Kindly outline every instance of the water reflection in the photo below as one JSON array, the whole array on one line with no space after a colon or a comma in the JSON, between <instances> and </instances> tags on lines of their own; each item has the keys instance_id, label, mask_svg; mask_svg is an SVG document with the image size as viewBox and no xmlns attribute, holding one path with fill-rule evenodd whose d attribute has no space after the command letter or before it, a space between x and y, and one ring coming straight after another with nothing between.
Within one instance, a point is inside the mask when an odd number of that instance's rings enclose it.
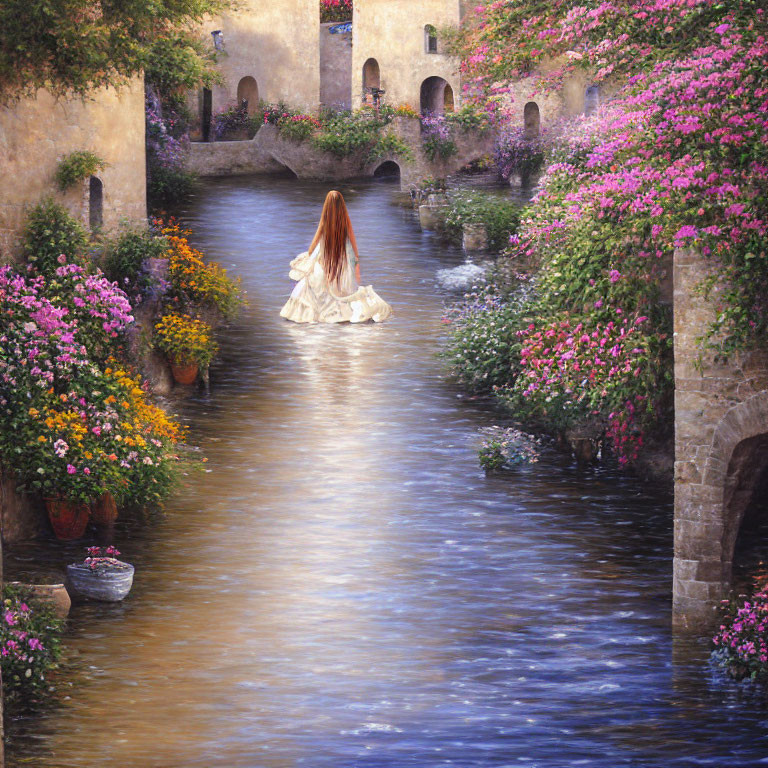
<instances>
[{"instance_id":1,"label":"water reflection","mask_svg":"<svg viewBox=\"0 0 768 768\"><path fill-rule=\"evenodd\" d=\"M117 544L137 566L136 590L122 607L78 606L68 640L70 697L35 720L14 724L9 766L79 768L108 761L138 768L374 768L628 766L752 765L767 755L764 704L706 670L706 646L689 641L673 644L669 629L671 502L605 470L581 472L554 455L510 478L483 476L474 455L477 431L494 418L482 405L464 400L444 379L436 354L442 333L438 270L459 265L464 257L419 231L409 212L389 206L390 187L368 184L345 190L362 251L364 277L395 307L396 317L382 326L292 326L277 316L288 292L287 261L311 239L326 189L320 185L242 179L213 182L186 214L199 246L243 276L252 304L242 321L228 331L213 376L213 395L175 404L209 458L207 474L189 477L186 489L154 525L121 520ZM9 571L30 569L30 547L16 547L8 556ZM42 543L52 563L66 563L77 549Z\"/></svg>"}]
</instances>

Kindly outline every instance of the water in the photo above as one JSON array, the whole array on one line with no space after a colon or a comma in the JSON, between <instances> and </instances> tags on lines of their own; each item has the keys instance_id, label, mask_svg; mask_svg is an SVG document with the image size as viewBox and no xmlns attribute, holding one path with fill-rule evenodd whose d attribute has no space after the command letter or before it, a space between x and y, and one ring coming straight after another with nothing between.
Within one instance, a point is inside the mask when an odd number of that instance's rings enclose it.
<instances>
[{"instance_id":1,"label":"water","mask_svg":"<svg viewBox=\"0 0 768 768\"><path fill-rule=\"evenodd\" d=\"M708 667L706 643L674 639L670 633L671 499L607 470L579 471L555 453L511 476L486 477L477 467L477 430L494 422L491 410L460 395L445 379L436 353L444 330L437 271L461 265L462 255L420 232L410 212L389 204L392 187L378 182L344 187L361 247L363 277L395 306L396 317L379 327L297 327L280 320L277 313L288 292L287 260L309 244L326 188L287 180L240 179L211 182L185 214L199 245L243 278L252 306L223 339L223 353L212 374L213 394L174 403L209 459L206 473L188 478L186 487L158 520L121 522L116 542L138 569L134 591L124 605L76 605L66 642L69 665L59 684L64 700L39 716L11 724L10 767L81 768L109 764L138 768L504 768L744 766L768 763L768 716L761 699ZM60 569L82 546L43 542L13 548L6 561L11 574L28 575L42 557Z\"/></svg>"}]
</instances>

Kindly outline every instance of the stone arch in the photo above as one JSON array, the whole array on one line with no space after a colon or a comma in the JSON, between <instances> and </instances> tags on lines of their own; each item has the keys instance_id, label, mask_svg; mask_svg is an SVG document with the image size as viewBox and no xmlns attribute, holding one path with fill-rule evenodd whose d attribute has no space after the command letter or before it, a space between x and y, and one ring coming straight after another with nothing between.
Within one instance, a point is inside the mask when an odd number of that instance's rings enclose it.
<instances>
[{"instance_id":1,"label":"stone arch","mask_svg":"<svg viewBox=\"0 0 768 768\"><path fill-rule=\"evenodd\" d=\"M676 466L675 508L674 615L676 625L685 628L710 624L717 618L714 610L719 600L725 597L731 586L734 549L745 511L768 473L768 391L761 391L729 409L715 427L702 460L702 469L699 475L678 459Z\"/></svg>"},{"instance_id":2,"label":"stone arch","mask_svg":"<svg viewBox=\"0 0 768 768\"><path fill-rule=\"evenodd\" d=\"M88 216L90 229L94 231L101 229L103 222L103 183L97 176L90 176L88 183Z\"/></svg>"},{"instance_id":3,"label":"stone arch","mask_svg":"<svg viewBox=\"0 0 768 768\"><path fill-rule=\"evenodd\" d=\"M246 104L248 114L252 115L258 110L259 92L257 81L251 76L245 76L239 82L237 88L237 101L238 105Z\"/></svg>"},{"instance_id":4,"label":"stone arch","mask_svg":"<svg viewBox=\"0 0 768 768\"><path fill-rule=\"evenodd\" d=\"M376 178L390 178L388 179L400 178L401 174L401 169L398 163L390 159L383 162L374 170L373 175Z\"/></svg>"},{"instance_id":5,"label":"stone arch","mask_svg":"<svg viewBox=\"0 0 768 768\"><path fill-rule=\"evenodd\" d=\"M449 83L444 78L437 76L433 76L424 80L421 85L420 94L420 105L421 113L443 114L447 111L452 111L454 102L453 99L453 90Z\"/></svg>"},{"instance_id":6,"label":"stone arch","mask_svg":"<svg viewBox=\"0 0 768 768\"><path fill-rule=\"evenodd\" d=\"M363 67L363 71L362 75L363 79L363 88L364 92L372 88L380 88L381 84L380 67L376 59L370 57L365 63Z\"/></svg>"},{"instance_id":7,"label":"stone arch","mask_svg":"<svg viewBox=\"0 0 768 768\"><path fill-rule=\"evenodd\" d=\"M531 101L525 104L523 113L524 129L524 138L529 140L537 138L540 133L540 110L538 105L535 101Z\"/></svg>"},{"instance_id":8,"label":"stone arch","mask_svg":"<svg viewBox=\"0 0 768 768\"><path fill-rule=\"evenodd\" d=\"M734 549L745 512L768 471L768 390L756 394L728 411L715 429L710 450L705 463L702 484L717 489L717 503L721 505L722 525L721 541L723 569L722 573L724 585L729 584L731 579Z\"/></svg>"}]
</instances>

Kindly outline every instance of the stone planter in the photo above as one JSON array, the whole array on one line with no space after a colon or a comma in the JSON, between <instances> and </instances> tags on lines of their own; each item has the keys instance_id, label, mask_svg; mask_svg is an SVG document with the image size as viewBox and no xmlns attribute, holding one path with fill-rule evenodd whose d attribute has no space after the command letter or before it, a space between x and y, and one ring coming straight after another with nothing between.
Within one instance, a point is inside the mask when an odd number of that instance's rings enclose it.
<instances>
[{"instance_id":1,"label":"stone planter","mask_svg":"<svg viewBox=\"0 0 768 768\"><path fill-rule=\"evenodd\" d=\"M63 619L68 616L71 606L71 600L64 584L50 584L28 585L18 582L9 582L14 586L23 586L29 589L38 600L50 604L58 617Z\"/></svg>"},{"instance_id":2,"label":"stone planter","mask_svg":"<svg viewBox=\"0 0 768 768\"><path fill-rule=\"evenodd\" d=\"M107 492L91 506L91 521L97 525L111 525L118 519L118 512L115 500L111 493Z\"/></svg>"},{"instance_id":3,"label":"stone planter","mask_svg":"<svg viewBox=\"0 0 768 768\"><path fill-rule=\"evenodd\" d=\"M488 244L487 230L485 224L465 224L463 228L463 247L466 252L475 252L487 250Z\"/></svg>"},{"instance_id":4,"label":"stone planter","mask_svg":"<svg viewBox=\"0 0 768 768\"><path fill-rule=\"evenodd\" d=\"M191 385L196 381L199 371L199 367L196 363L188 364L178 363L171 361L170 364L173 377L175 382L182 385Z\"/></svg>"},{"instance_id":5,"label":"stone planter","mask_svg":"<svg viewBox=\"0 0 768 768\"><path fill-rule=\"evenodd\" d=\"M67 565L67 573L69 585L76 594L94 600L108 602L119 602L127 596L132 586L135 569L132 565L118 561L118 564L95 571L91 570L88 566L81 563Z\"/></svg>"},{"instance_id":6,"label":"stone planter","mask_svg":"<svg viewBox=\"0 0 768 768\"><path fill-rule=\"evenodd\" d=\"M84 534L87 527L90 515L90 507L86 504L69 501L65 499L47 498L45 502L50 522L56 537L61 540L68 541L81 538Z\"/></svg>"}]
</instances>

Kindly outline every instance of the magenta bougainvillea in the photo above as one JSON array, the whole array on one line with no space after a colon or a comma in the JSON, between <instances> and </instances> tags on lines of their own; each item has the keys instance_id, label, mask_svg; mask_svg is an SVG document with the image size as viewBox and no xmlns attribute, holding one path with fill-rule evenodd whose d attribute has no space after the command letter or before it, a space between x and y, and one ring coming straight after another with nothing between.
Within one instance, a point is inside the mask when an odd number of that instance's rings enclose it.
<instances>
[{"instance_id":1,"label":"magenta bougainvillea","mask_svg":"<svg viewBox=\"0 0 768 768\"><path fill-rule=\"evenodd\" d=\"M671 317L659 300L661 281L670 268L673 249L692 246L716 261L727 287L717 297L717 322L702 332L706 342L726 354L761 341L768 331L768 265L765 242L768 226L768 86L762 71L768 52L765 12L753 3L722 4L704 0L640 0L602 4L589 10L562 3L500 1L476 9L475 20L464 33L464 70L470 81L469 98L493 98L505 90L504 79L531 72L546 57L562 65L540 83L547 88L576 66L585 66L595 81L612 75L614 84L626 81L615 97L595 115L574 121L554 142L541 189L508 251L511 261L541 265L528 300L512 318L519 339L500 396L517 411L559 427L587 418L601 418L624 463L634 458L647 428L663 421L669 404Z\"/></svg>"},{"instance_id":2,"label":"magenta bougainvillea","mask_svg":"<svg viewBox=\"0 0 768 768\"><path fill-rule=\"evenodd\" d=\"M353 12L353 0L320 0L320 5L321 23L351 21Z\"/></svg>"}]
</instances>

